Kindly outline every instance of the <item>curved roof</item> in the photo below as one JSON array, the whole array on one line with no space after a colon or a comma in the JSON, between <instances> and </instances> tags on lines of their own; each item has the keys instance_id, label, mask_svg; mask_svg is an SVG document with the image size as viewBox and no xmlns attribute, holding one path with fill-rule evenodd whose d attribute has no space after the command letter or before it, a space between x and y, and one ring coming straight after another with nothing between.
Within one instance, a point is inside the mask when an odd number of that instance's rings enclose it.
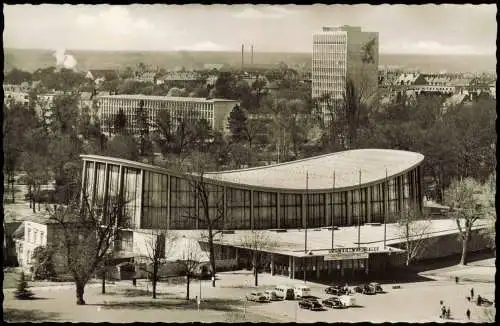
<instances>
[{"instance_id":1,"label":"curved roof","mask_svg":"<svg viewBox=\"0 0 500 326\"><path fill-rule=\"evenodd\" d=\"M252 168L217 172L204 172L204 178L212 180L219 184L225 184L236 187L245 187L269 190L294 191L303 192L306 188L306 175L308 175L308 188L311 192L332 190L333 186L333 176L335 172L335 189L353 188L360 186L360 170L361 172L361 184L364 186L384 180L386 176L390 178L406 172L418 166L423 160L424 156L418 153L398 150L376 149L359 149L328 154L300 160L278 164ZM117 158L92 155L80 155L85 159L116 163L160 173L165 173L181 177L183 173L171 171L167 169L147 164Z\"/></svg>"},{"instance_id":2,"label":"curved roof","mask_svg":"<svg viewBox=\"0 0 500 326\"><path fill-rule=\"evenodd\" d=\"M261 167L229 171L206 173L205 177L213 180L261 188L292 190L306 190L306 179L308 174L308 189L312 191L328 190L333 188L333 175L335 172L335 189L357 187L360 183L360 170L361 172L361 185L374 183L385 179L387 173L388 178L404 173L419 165L425 157L418 153L398 150L376 149L361 149L340 152L289 162Z\"/></svg>"}]
</instances>

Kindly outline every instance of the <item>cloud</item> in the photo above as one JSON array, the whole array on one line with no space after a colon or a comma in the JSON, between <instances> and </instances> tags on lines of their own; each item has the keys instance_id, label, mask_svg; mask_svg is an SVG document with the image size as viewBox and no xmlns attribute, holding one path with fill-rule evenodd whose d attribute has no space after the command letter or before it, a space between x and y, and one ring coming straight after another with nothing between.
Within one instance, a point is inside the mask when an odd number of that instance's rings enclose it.
<instances>
[{"instance_id":1,"label":"cloud","mask_svg":"<svg viewBox=\"0 0 500 326\"><path fill-rule=\"evenodd\" d=\"M128 8L119 6L112 6L94 15L81 14L77 17L76 22L77 26L84 29L97 29L102 33L118 36L129 36L138 33L145 33L153 30L154 26L147 20L140 18L136 18L131 15Z\"/></svg>"},{"instance_id":2,"label":"cloud","mask_svg":"<svg viewBox=\"0 0 500 326\"><path fill-rule=\"evenodd\" d=\"M385 46L381 46L381 52L391 53L412 54L429 54L442 55L457 54L466 55L485 54L489 54L490 49L479 48L468 45L464 45L456 44L454 45L444 44L434 41L419 41L411 43L407 42L396 44L390 44Z\"/></svg>"},{"instance_id":3,"label":"cloud","mask_svg":"<svg viewBox=\"0 0 500 326\"><path fill-rule=\"evenodd\" d=\"M67 54L65 49L60 48L60 49L55 50L54 54L53 54L56 59L56 66L62 66L65 68L69 69L73 69L77 66L77 62L73 55Z\"/></svg>"},{"instance_id":4,"label":"cloud","mask_svg":"<svg viewBox=\"0 0 500 326\"><path fill-rule=\"evenodd\" d=\"M266 7L248 6L242 11L238 12L233 15L234 18L243 19L278 19L286 17L297 13L293 10L288 9L282 6L272 6Z\"/></svg>"},{"instance_id":5,"label":"cloud","mask_svg":"<svg viewBox=\"0 0 500 326\"><path fill-rule=\"evenodd\" d=\"M179 46L174 49L177 51L183 51L181 50L190 51L223 51L227 50L227 47L220 45L210 41L204 41L206 42L201 42L191 45L183 46Z\"/></svg>"}]
</instances>

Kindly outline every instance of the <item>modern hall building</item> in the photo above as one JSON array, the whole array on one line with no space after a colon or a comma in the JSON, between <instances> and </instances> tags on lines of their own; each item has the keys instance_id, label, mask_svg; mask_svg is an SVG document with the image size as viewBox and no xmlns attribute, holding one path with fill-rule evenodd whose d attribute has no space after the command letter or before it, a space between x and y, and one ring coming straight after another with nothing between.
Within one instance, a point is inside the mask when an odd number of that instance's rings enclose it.
<instances>
[{"instance_id":1,"label":"modern hall building","mask_svg":"<svg viewBox=\"0 0 500 326\"><path fill-rule=\"evenodd\" d=\"M319 99L326 95L330 97L329 102L324 101L320 102L325 120L330 119L331 113L341 106L346 90L348 79L352 81L354 89L364 98L368 98L376 92L378 84L379 40L378 32L366 32L357 27L344 25L339 27L323 27L322 30L313 34L312 77L312 99Z\"/></svg>"},{"instance_id":2,"label":"modern hall building","mask_svg":"<svg viewBox=\"0 0 500 326\"><path fill-rule=\"evenodd\" d=\"M237 235L246 230L262 230L281 235L282 243L273 250L269 250L271 270L275 271L274 266L287 267L279 269L291 277L299 274L300 266L309 266L308 260L313 259L319 271L344 273L345 269L368 271L369 264L375 270L379 259L374 257L384 257L391 252L397 253L398 249L375 246L360 248L360 240L356 241L356 231L345 231L344 240L334 246L332 233L332 247L336 250L346 250L353 247L372 252L351 255L348 262L329 260L330 229L353 230L390 221L398 212L412 204L422 207L422 174L420 165L424 158L421 154L396 150L364 149L334 153L296 161L262 167L239 170L208 173L204 174L203 182L208 193L208 210L211 215L224 214L215 227L219 230L224 230L223 237ZM121 232L118 241L122 257L127 256L132 259L143 251L141 239L145 233L161 229L181 230L182 234L197 237L205 227L204 223L193 217L204 209L193 188L193 180L198 180L191 175L173 172L159 167L121 159L91 155L83 155L83 189L92 207L99 210L110 196L122 196L124 201L123 216L119 223ZM228 244L220 240L216 250L218 265L234 268L243 266L249 254L248 249L239 245L236 239ZM307 251L292 249L285 244L297 240L297 232L316 231L311 237L323 237L322 244L311 245Z\"/></svg>"},{"instance_id":3,"label":"modern hall building","mask_svg":"<svg viewBox=\"0 0 500 326\"><path fill-rule=\"evenodd\" d=\"M176 128L176 117L182 117L195 120L200 119L205 119L213 130L219 131L224 133L228 131L227 118L234 107L240 103L238 101L223 99L214 99L183 97L157 96L135 95L108 95L99 97L97 102L98 110L98 116L102 124L103 132L110 133L114 133L114 126L113 121L121 109L127 118L126 128L131 132L138 132L138 110L145 110L150 132L154 129L155 122L160 110L169 110L172 120L172 128Z\"/></svg>"}]
</instances>

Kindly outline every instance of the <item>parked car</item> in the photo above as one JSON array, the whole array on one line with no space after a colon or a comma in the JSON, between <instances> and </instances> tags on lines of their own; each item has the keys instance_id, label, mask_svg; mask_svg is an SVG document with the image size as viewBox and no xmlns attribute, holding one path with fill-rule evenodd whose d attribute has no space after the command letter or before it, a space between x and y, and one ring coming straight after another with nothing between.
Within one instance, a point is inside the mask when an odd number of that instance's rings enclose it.
<instances>
[{"instance_id":1,"label":"parked car","mask_svg":"<svg viewBox=\"0 0 500 326\"><path fill-rule=\"evenodd\" d=\"M248 301L261 302L267 302L269 301L266 295L262 292L252 292L246 296L246 298Z\"/></svg>"},{"instance_id":2,"label":"parked car","mask_svg":"<svg viewBox=\"0 0 500 326\"><path fill-rule=\"evenodd\" d=\"M272 289L270 290L265 290L264 293L268 299L270 301L274 301L281 300L281 298L277 295L276 290Z\"/></svg>"},{"instance_id":3,"label":"parked car","mask_svg":"<svg viewBox=\"0 0 500 326\"><path fill-rule=\"evenodd\" d=\"M304 298L312 296L311 295L311 290L309 287L300 285L294 288L294 294L296 299L300 299Z\"/></svg>"},{"instance_id":4,"label":"parked car","mask_svg":"<svg viewBox=\"0 0 500 326\"><path fill-rule=\"evenodd\" d=\"M299 307L303 309L308 309L314 311L319 311L324 310L324 307L315 299L304 299L300 301L299 302Z\"/></svg>"},{"instance_id":5,"label":"parked car","mask_svg":"<svg viewBox=\"0 0 500 326\"><path fill-rule=\"evenodd\" d=\"M340 286L330 286L325 289L325 292L326 294L335 295L337 296L347 294L347 292L345 288Z\"/></svg>"},{"instance_id":6,"label":"parked car","mask_svg":"<svg viewBox=\"0 0 500 326\"><path fill-rule=\"evenodd\" d=\"M376 292L375 288L374 288L368 284L362 284L364 285L354 286L349 288L349 292L352 293L360 293L368 295L372 295L377 293Z\"/></svg>"},{"instance_id":7,"label":"parked car","mask_svg":"<svg viewBox=\"0 0 500 326\"><path fill-rule=\"evenodd\" d=\"M281 286L277 286L274 290L276 291L277 296L281 298L283 300L294 300L295 298L294 290L293 287L282 285Z\"/></svg>"},{"instance_id":8,"label":"parked car","mask_svg":"<svg viewBox=\"0 0 500 326\"><path fill-rule=\"evenodd\" d=\"M356 301L354 297L350 295L343 295L339 297L340 301L342 302L345 307L349 307L354 306L356 305Z\"/></svg>"},{"instance_id":9,"label":"parked car","mask_svg":"<svg viewBox=\"0 0 500 326\"><path fill-rule=\"evenodd\" d=\"M373 282L369 284L371 288L372 287L375 291L377 293L383 293L384 291L379 283L375 282Z\"/></svg>"},{"instance_id":10,"label":"parked car","mask_svg":"<svg viewBox=\"0 0 500 326\"><path fill-rule=\"evenodd\" d=\"M342 302L339 297L333 296L335 297L332 297L322 300L322 304L326 307L338 309L344 308L346 307Z\"/></svg>"}]
</instances>

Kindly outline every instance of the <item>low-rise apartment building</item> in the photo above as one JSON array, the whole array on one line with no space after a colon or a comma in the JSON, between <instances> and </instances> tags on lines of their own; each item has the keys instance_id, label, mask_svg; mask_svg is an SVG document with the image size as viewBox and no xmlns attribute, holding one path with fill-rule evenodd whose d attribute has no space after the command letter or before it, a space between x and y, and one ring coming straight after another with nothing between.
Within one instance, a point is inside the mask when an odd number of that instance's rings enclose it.
<instances>
[{"instance_id":1,"label":"low-rise apartment building","mask_svg":"<svg viewBox=\"0 0 500 326\"><path fill-rule=\"evenodd\" d=\"M137 95L110 95L108 96L100 96L97 102L99 119L103 122L103 131L107 133L114 133L114 119L121 109L127 118L127 128L132 132L137 132L137 123L136 118L138 110L142 109L146 111L146 115L150 132L155 130L155 122L160 110L168 110L173 118L178 117L185 117L193 119L205 119L209 124L213 130L225 133L228 131L227 120L230 113L236 105L240 105L238 101L225 99L213 99L186 97L154 96ZM175 128L175 122L172 127Z\"/></svg>"}]
</instances>

